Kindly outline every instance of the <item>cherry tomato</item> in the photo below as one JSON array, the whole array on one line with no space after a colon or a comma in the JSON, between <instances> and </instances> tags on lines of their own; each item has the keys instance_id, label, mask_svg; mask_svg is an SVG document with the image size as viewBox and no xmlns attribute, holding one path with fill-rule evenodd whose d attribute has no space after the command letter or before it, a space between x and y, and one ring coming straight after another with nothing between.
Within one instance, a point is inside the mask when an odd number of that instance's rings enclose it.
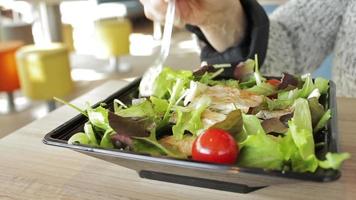
<instances>
[{"instance_id":1,"label":"cherry tomato","mask_svg":"<svg viewBox=\"0 0 356 200\"><path fill-rule=\"evenodd\" d=\"M225 164L235 164L239 153L239 149L237 144L233 137L227 132L223 130L219 129L209 129L204 133L203 133L197 137L193 144L192 151L192 159L198 161L214 163Z\"/></svg>"},{"instance_id":2,"label":"cherry tomato","mask_svg":"<svg viewBox=\"0 0 356 200\"><path fill-rule=\"evenodd\" d=\"M270 83L269 84L274 86L277 87L278 87L281 82L280 80L275 79L271 79L266 81L268 82L266 83Z\"/></svg>"}]
</instances>

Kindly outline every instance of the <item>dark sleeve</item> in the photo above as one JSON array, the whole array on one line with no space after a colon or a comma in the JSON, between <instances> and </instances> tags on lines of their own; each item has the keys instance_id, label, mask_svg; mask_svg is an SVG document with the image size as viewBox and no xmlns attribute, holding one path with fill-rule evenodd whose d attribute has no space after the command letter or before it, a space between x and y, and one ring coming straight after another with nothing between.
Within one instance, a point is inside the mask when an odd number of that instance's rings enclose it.
<instances>
[{"instance_id":1,"label":"dark sleeve","mask_svg":"<svg viewBox=\"0 0 356 200\"><path fill-rule=\"evenodd\" d=\"M242 42L234 46L229 48L221 53L217 52L210 44L207 40L202 32L198 27L190 25L185 26L187 29L197 35L197 37L206 45L202 48L201 55L201 60L205 61L209 64L221 64L230 63L234 66L242 61L244 61L249 58L253 58L256 53L258 56L260 65L262 65L264 61L266 54L268 42L269 26L269 20L264 10L259 3L255 0L240 0L246 16L247 20L247 30L246 35Z\"/></svg>"}]
</instances>

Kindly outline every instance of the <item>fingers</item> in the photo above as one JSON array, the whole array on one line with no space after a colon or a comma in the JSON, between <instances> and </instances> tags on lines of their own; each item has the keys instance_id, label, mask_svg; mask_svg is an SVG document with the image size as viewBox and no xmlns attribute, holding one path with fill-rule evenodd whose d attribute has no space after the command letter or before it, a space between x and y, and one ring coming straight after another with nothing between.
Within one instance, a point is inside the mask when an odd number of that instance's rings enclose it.
<instances>
[{"instance_id":1,"label":"fingers","mask_svg":"<svg viewBox=\"0 0 356 200\"><path fill-rule=\"evenodd\" d=\"M165 18L165 15L167 7L167 3L165 1L167 0L140 0L144 7L144 12L147 18L148 18L154 21L163 22Z\"/></svg>"}]
</instances>

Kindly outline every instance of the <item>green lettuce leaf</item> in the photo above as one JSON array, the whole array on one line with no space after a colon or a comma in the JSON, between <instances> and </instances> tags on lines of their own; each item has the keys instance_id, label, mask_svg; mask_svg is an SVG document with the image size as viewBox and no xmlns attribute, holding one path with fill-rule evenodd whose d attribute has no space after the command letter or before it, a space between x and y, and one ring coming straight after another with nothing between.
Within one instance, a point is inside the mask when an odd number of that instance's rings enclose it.
<instances>
[{"instance_id":1,"label":"green lettuce leaf","mask_svg":"<svg viewBox=\"0 0 356 200\"><path fill-rule=\"evenodd\" d=\"M139 118L144 117L154 118L156 115L152 106L151 102L147 100L145 100L139 104L133 105L127 108L123 108L116 110L115 114L116 114L122 117L135 117Z\"/></svg>"},{"instance_id":2,"label":"green lettuce leaf","mask_svg":"<svg viewBox=\"0 0 356 200\"><path fill-rule=\"evenodd\" d=\"M315 89L315 86L312 79L310 75L309 75L305 77L304 83L302 89L300 89L298 93L299 93L298 96L299 97L303 98L307 98L311 92Z\"/></svg>"},{"instance_id":3,"label":"green lettuce leaf","mask_svg":"<svg viewBox=\"0 0 356 200\"><path fill-rule=\"evenodd\" d=\"M243 123L243 128L247 135L253 135L258 133L258 132L266 134L261 124L261 121L254 115L250 115L244 114L242 115Z\"/></svg>"},{"instance_id":4,"label":"green lettuce leaf","mask_svg":"<svg viewBox=\"0 0 356 200\"><path fill-rule=\"evenodd\" d=\"M279 139L280 149L283 154L284 159L285 161L289 161L294 153L297 152L298 152L298 150L293 140L292 135L290 131L288 131L284 136Z\"/></svg>"},{"instance_id":5,"label":"green lettuce leaf","mask_svg":"<svg viewBox=\"0 0 356 200\"><path fill-rule=\"evenodd\" d=\"M197 101L189 105L191 106L187 113L186 109L181 109L177 108L176 110L177 116L177 120L176 124L172 127L173 135L178 138L182 139L184 134L186 130L190 132L194 135L197 135L198 131L199 130L203 128L201 117L202 112L210 105L211 101L209 97L202 95Z\"/></svg>"},{"instance_id":6,"label":"green lettuce leaf","mask_svg":"<svg viewBox=\"0 0 356 200\"><path fill-rule=\"evenodd\" d=\"M247 135L246 139L242 141L240 139L240 154L238 160L238 164L242 166L248 167L268 169L273 169L277 170L282 169L283 164L284 160L284 155L280 143L280 138L275 137L271 135L267 135L264 130L259 119L253 115L243 115L243 134Z\"/></svg>"},{"instance_id":7,"label":"green lettuce leaf","mask_svg":"<svg viewBox=\"0 0 356 200\"><path fill-rule=\"evenodd\" d=\"M85 123L84 127L84 131L88 138L89 142L90 145L94 146L98 146L98 142L95 135L93 128L93 127L90 122L86 122L88 123Z\"/></svg>"},{"instance_id":8,"label":"green lettuce leaf","mask_svg":"<svg viewBox=\"0 0 356 200\"><path fill-rule=\"evenodd\" d=\"M57 97L53 97L53 99L72 108L76 110L85 116L87 116L87 114L86 110L84 110L78 107L77 106L66 101Z\"/></svg>"},{"instance_id":9,"label":"green lettuce leaf","mask_svg":"<svg viewBox=\"0 0 356 200\"><path fill-rule=\"evenodd\" d=\"M318 165L318 161L315 155L315 148L311 118L308 101L305 99L300 98L295 101L294 106L294 114L292 119L288 122L289 128L289 132L293 140L293 142L296 147L295 151L291 153L291 158L292 170L298 172L307 172L305 171L313 172L317 169ZM290 146L294 146L291 143Z\"/></svg>"},{"instance_id":10,"label":"green lettuce leaf","mask_svg":"<svg viewBox=\"0 0 356 200\"><path fill-rule=\"evenodd\" d=\"M267 96L271 95L276 93L277 90L276 87L270 84L266 83L261 83L259 84L247 89L246 90L255 94Z\"/></svg>"},{"instance_id":11,"label":"green lettuce leaf","mask_svg":"<svg viewBox=\"0 0 356 200\"><path fill-rule=\"evenodd\" d=\"M259 70L259 66L258 57L256 53L255 56L254 62L255 70L254 75L256 82L257 86L259 86L266 80L261 74Z\"/></svg>"},{"instance_id":12,"label":"green lettuce leaf","mask_svg":"<svg viewBox=\"0 0 356 200\"><path fill-rule=\"evenodd\" d=\"M163 68L162 72L159 75L155 81L154 85L154 89L153 96L155 96L158 98L163 98L173 87L177 80L178 78L186 84L188 84L193 78L193 73L190 71L183 70L175 71L173 69L169 68Z\"/></svg>"},{"instance_id":13,"label":"green lettuce leaf","mask_svg":"<svg viewBox=\"0 0 356 200\"><path fill-rule=\"evenodd\" d=\"M266 96L265 100L267 103L268 108L270 111L275 110L281 110L285 109L289 107L294 104L294 99L274 99L272 100L267 97Z\"/></svg>"},{"instance_id":14,"label":"green lettuce leaf","mask_svg":"<svg viewBox=\"0 0 356 200\"><path fill-rule=\"evenodd\" d=\"M273 136L267 135L260 131L252 135L248 135L247 139L240 144L240 149L241 147L240 154L238 160L238 166L257 168L268 169L278 170L282 169L283 164L284 160L284 156L281 150L277 139Z\"/></svg>"},{"instance_id":15,"label":"green lettuce leaf","mask_svg":"<svg viewBox=\"0 0 356 200\"><path fill-rule=\"evenodd\" d=\"M297 172L302 172L300 173L307 172L315 172L318 167L318 160L314 154L312 154L305 158L302 158L300 154L296 152L293 153L291 157L292 169L292 171Z\"/></svg>"},{"instance_id":16,"label":"green lettuce leaf","mask_svg":"<svg viewBox=\"0 0 356 200\"><path fill-rule=\"evenodd\" d=\"M290 132L294 142L297 147L298 150L301 157L301 158L306 159L311 155L314 155L314 141L312 132L310 130L299 128L295 123L292 118L292 120L288 123L290 130Z\"/></svg>"},{"instance_id":17,"label":"green lettuce leaf","mask_svg":"<svg viewBox=\"0 0 356 200\"><path fill-rule=\"evenodd\" d=\"M313 172L317 169L318 165L318 161L316 158L314 153L309 153L307 152L308 148L304 149L306 145L301 145L301 143L298 143L299 147L296 144L293 137L292 136L292 132L288 131L284 137L280 138L279 142L280 146L280 149L283 154L283 156L285 163L290 163L291 165L291 170L295 172ZM301 137L303 136L299 136L299 140ZM306 141L305 139L304 142Z\"/></svg>"},{"instance_id":18,"label":"green lettuce leaf","mask_svg":"<svg viewBox=\"0 0 356 200\"><path fill-rule=\"evenodd\" d=\"M165 155L164 151L163 151L159 148L153 144L144 140L136 139L134 139L132 143L132 150L135 152L139 153L148 154L154 156L158 156Z\"/></svg>"},{"instance_id":19,"label":"green lettuce leaf","mask_svg":"<svg viewBox=\"0 0 356 200\"><path fill-rule=\"evenodd\" d=\"M329 108L320 119L318 123L317 124L314 129L314 133L316 133L326 126L327 123L331 117L331 112Z\"/></svg>"},{"instance_id":20,"label":"green lettuce leaf","mask_svg":"<svg viewBox=\"0 0 356 200\"><path fill-rule=\"evenodd\" d=\"M152 101L153 109L154 111L157 115L162 116L167 112L169 105L168 101L164 99L160 99L156 97L152 96L150 98L151 103Z\"/></svg>"},{"instance_id":21,"label":"green lettuce leaf","mask_svg":"<svg viewBox=\"0 0 356 200\"><path fill-rule=\"evenodd\" d=\"M108 110L105 108L101 106L99 106L96 108L92 108L89 106L88 105L87 112L89 120L93 126L97 127L103 130L111 129L108 121Z\"/></svg>"},{"instance_id":22,"label":"green lettuce leaf","mask_svg":"<svg viewBox=\"0 0 356 200\"><path fill-rule=\"evenodd\" d=\"M311 114L312 122L313 127L315 127L320 120L324 114L325 113L324 108L320 103L319 104L318 98L314 97L309 99L308 100L309 106Z\"/></svg>"},{"instance_id":23,"label":"green lettuce leaf","mask_svg":"<svg viewBox=\"0 0 356 200\"><path fill-rule=\"evenodd\" d=\"M231 79L227 79L229 80L211 80L204 84L210 85L208 86L213 86L218 85L230 87L235 88L239 88L239 82L235 80Z\"/></svg>"},{"instance_id":24,"label":"green lettuce leaf","mask_svg":"<svg viewBox=\"0 0 356 200\"><path fill-rule=\"evenodd\" d=\"M89 145L90 141L86 134L82 132L78 132L80 133L77 133L70 137L69 141L68 139L68 144L80 144Z\"/></svg>"},{"instance_id":25,"label":"green lettuce leaf","mask_svg":"<svg viewBox=\"0 0 356 200\"><path fill-rule=\"evenodd\" d=\"M144 153L146 153L157 156L158 155L166 155L172 157L181 158L185 158L186 156L177 151L173 151L165 147L157 141L156 134L156 130L154 127L150 132L150 136L148 137L133 137L134 141L132 147L135 152Z\"/></svg>"},{"instance_id":26,"label":"green lettuce leaf","mask_svg":"<svg viewBox=\"0 0 356 200\"><path fill-rule=\"evenodd\" d=\"M114 148L114 146L111 139L112 134L116 133L112 130L108 130L110 129L106 130L100 142L100 147L105 148Z\"/></svg>"},{"instance_id":27,"label":"green lettuce leaf","mask_svg":"<svg viewBox=\"0 0 356 200\"><path fill-rule=\"evenodd\" d=\"M201 83L208 85L211 85L217 82L214 81L214 77L215 78L219 75L225 70L221 68L222 69L220 69L215 72L205 72L200 78L198 81Z\"/></svg>"},{"instance_id":28,"label":"green lettuce leaf","mask_svg":"<svg viewBox=\"0 0 356 200\"><path fill-rule=\"evenodd\" d=\"M304 129L310 132L312 132L312 126L311 113L310 113L308 101L305 99L300 98L296 100L293 106L294 106L294 114L292 120L298 128L299 129Z\"/></svg>"},{"instance_id":29,"label":"green lettuce leaf","mask_svg":"<svg viewBox=\"0 0 356 200\"><path fill-rule=\"evenodd\" d=\"M326 154L326 160L322 161L319 161L320 168L321 167L327 169L329 168L337 170L338 169L339 169L343 161L350 158L351 157L349 153L330 153L330 152Z\"/></svg>"},{"instance_id":30,"label":"green lettuce leaf","mask_svg":"<svg viewBox=\"0 0 356 200\"><path fill-rule=\"evenodd\" d=\"M301 91L297 88L294 89L289 91L285 91L278 93L278 98L276 99L281 100L292 100L294 103L294 100L298 98L300 92Z\"/></svg>"},{"instance_id":31,"label":"green lettuce leaf","mask_svg":"<svg viewBox=\"0 0 356 200\"><path fill-rule=\"evenodd\" d=\"M328 92L329 86L329 80L319 77L317 77L314 82L316 88L318 88L320 93L322 94L326 94Z\"/></svg>"},{"instance_id":32,"label":"green lettuce leaf","mask_svg":"<svg viewBox=\"0 0 356 200\"><path fill-rule=\"evenodd\" d=\"M240 82L239 85L240 88L243 89L247 89L252 87L256 85L256 81L254 76L251 76L251 78L244 82Z\"/></svg>"},{"instance_id":33,"label":"green lettuce leaf","mask_svg":"<svg viewBox=\"0 0 356 200\"><path fill-rule=\"evenodd\" d=\"M177 79L175 83L169 93L170 93L170 97L168 101L168 105L167 110L164 116L163 121L168 121L170 114L169 116L172 107L177 104L179 100L183 100L180 97L182 96L186 88L185 86L186 84L184 80L182 79Z\"/></svg>"}]
</instances>

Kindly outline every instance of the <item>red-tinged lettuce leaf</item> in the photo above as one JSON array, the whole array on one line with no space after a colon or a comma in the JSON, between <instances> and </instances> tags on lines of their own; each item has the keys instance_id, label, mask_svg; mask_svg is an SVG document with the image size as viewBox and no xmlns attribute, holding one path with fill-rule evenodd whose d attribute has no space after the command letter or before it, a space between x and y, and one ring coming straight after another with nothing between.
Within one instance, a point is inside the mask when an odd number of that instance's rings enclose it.
<instances>
[{"instance_id":1,"label":"red-tinged lettuce leaf","mask_svg":"<svg viewBox=\"0 0 356 200\"><path fill-rule=\"evenodd\" d=\"M268 108L267 100L265 100L269 98L265 97L261 104L255 107L250 107L247 113L248 114L255 115L262 110L266 110L270 108Z\"/></svg>"},{"instance_id":2,"label":"red-tinged lettuce leaf","mask_svg":"<svg viewBox=\"0 0 356 200\"><path fill-rule=\"evenodd\" d=\"M281 122L279 118L270 118L272 119L267 119L265 120L261 123L264 130L267 134L270 133L277 133L282 134L287 132L288 131L288 127L283 123Z\"/></svg>"},{"instance_id":3,"label":"red-tinged lettuce leaf","mask_svg":"<svg viewBox=\"0 0 356 200\"><path fill-rule=\"evenodd\" d=\"M293 117L293 113L292 113L282 116L279 118L282 123L287 126L288 126L288 121Z\"/></svg>"},{"instance_id":4,"label":"red-tinged lettuce leaf","mask_svg":"<svg viewBox=\"0 0 356 200\"><path fill-rule=\"evenodd\" d=\"M281 78L281 83L279 84L278 89L281 90L287 89L290 90L296 88L300 85L300 79L297 77L293 75L287 73L283 73L282 80Z\"/></svg>"},{"instance_id":5,"label":"red-tinged lettuce leaf","mask_svg":"<svg viewBox=\"0 0 356 200\"><path fill-rule=\"evenodd\" d=\"M232 85L231 83L235 82L234 86L237 87L238 87L238 81L232 79L228 80L215 80L216 76L217 77L224 72L224 69L220 68L222 69L219 69L215 72L210 73L207 72L203 75L199 77L196 77L196 78L199 83L211 86L218 85Z\"/></svg>"},{"instance_id":6,"label":"red-tinged lettuce leaf","mask_svg":"<svg viewBox=\"0 0 356 200\"><path fill-rule=\"evenodd\" d=\"M193 75L196 77L198 77L202 76L207 73L213 73L219 70L219 69L214 67L211 65L206 65L204 66L203 66L193 72Z\"/></svg>"},{"instance_id":7,"label":"red-tinged lettuce leaf","mask_svg":"<svg viewBox=\"0 0 356 200\"><path fill-rule=\"evenodd\" d=\"M111 136L110 138L115 148L119 148L117 149L128 147L132 147L133 145L133 140L130 136L126 135L118 134L116 133L112 135Z\"/></svg>"},{"instance_id":8,"label":"red-tinged lettuce leaf","mask_svg":"<svg viewBox=\"0 0 356 200\"><path fill-rule=\"evenodd\" d=\"M148 128L151 124L152 122L148 120L143 119L139 119L127 117L122 117L115 114L111 112L109 112L109 117L108 117L111 128L117 133L123 135L141 137L145 137L149 136L149 133Z\"/></svg>"}]
</instances>

